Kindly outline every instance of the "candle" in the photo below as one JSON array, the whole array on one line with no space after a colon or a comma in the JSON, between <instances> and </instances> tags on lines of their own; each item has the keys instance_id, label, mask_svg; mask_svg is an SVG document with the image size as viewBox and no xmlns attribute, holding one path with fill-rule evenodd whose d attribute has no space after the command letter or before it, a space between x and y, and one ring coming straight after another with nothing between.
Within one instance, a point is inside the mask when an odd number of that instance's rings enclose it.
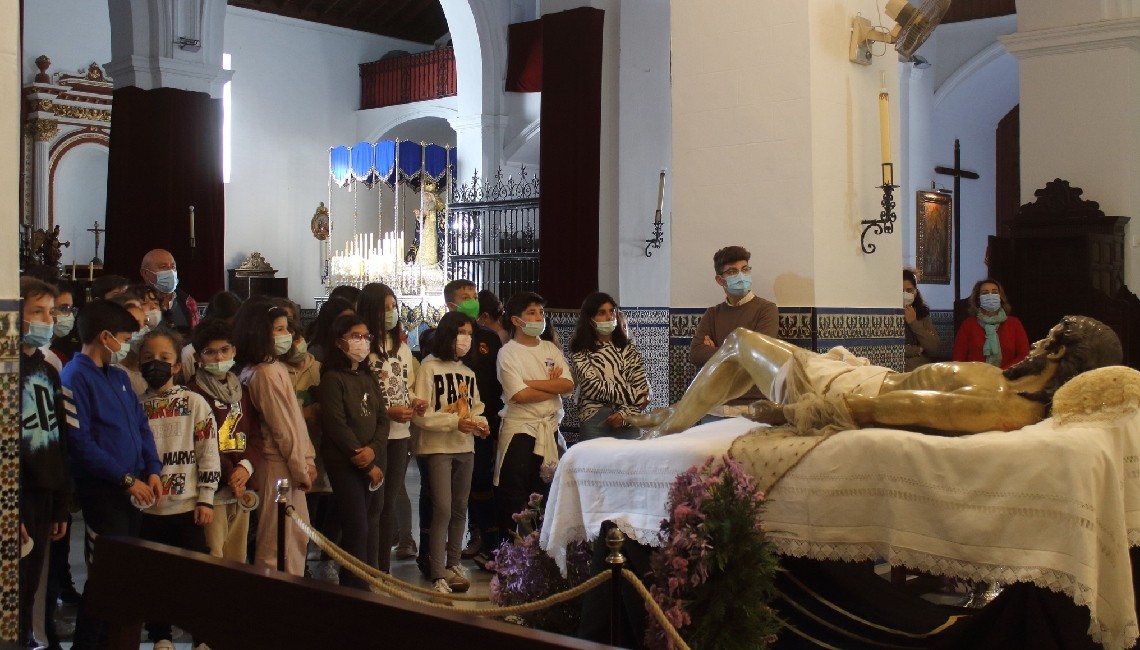
<instances>
[{"instance_id":1,"label":"candle","mask_svg":"<svg viewBox=\"0 0 1140 650\"><path fill-rule=\"evenodd\" d=\"M93 280L94 266L94 262L90 262L89 265L89 281Z\"/></svg>"},{"instance_id":2,"label":"candle","mask_svg":"<svg viewBox=\"0 0 1140 650\"><path fill-rule=\"evenodd\" d=\"M881 151L882 163L885 165L891 163L890 138L889 107L889 98L886 87L886 72L881 72L881 89L879 95L879 111L881 143Z\"/></svg>"},{"instance_id":3,"label":"candle","mask_svg":"<svg viewBox=\"0 0 1140 650\"><path fill-rule=\"evenodd\" d=\"M190 239L193 240L195 239L195 209L192 204L189 208L189 213Z\"/></svg>"},{"instance_id":4,"label":"candle","mask_svg":"<svg viewBox=\"0 0 1140 650\"><path fill-rule=\"evenodd\" d=\"M655 216L655 223L661 223L661 219L663 206L663 199L665 179L665 170L661 170L659 178L659 185L657 201L657 206Z\"/></svg>"}]
</instances>

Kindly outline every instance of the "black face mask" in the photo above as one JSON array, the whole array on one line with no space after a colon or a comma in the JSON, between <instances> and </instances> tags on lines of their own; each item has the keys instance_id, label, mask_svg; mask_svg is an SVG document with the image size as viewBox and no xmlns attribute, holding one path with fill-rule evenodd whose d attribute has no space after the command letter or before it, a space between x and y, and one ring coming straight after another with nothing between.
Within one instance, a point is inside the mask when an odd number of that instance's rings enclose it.
<instances>
[{"instance_id":1,"label":"black face mask","mask_svg":"<svg viewBox=\"0 0 1140 650\"><path fill-rule=\"evenodd\" d=\"M147 384L152 390L157 390L167 383L170 379L172 375L172 364L168 362L155 359L141 364L139 367L140 373Z\"/></svg>"}]
</instances>

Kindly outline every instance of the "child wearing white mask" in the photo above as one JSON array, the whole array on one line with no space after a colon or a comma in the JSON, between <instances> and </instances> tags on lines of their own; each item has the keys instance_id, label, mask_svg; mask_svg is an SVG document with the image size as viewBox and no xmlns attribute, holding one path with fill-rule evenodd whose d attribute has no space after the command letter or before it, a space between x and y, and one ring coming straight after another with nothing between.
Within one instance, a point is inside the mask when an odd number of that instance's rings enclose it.
<instances>
[{"instance_id":1,"label":"child wearing white mask","mask_svg":"<svg viewBox=\"0 0 1140 650\"><path fill-rule=\"evenodd\" d=\"M468 316L455 310L444 315L432 339L432 348L419 369L414 386L415 396L427 402L425 413L413 416L412 421L420 430L414 453L426 459L433 508L429 540L430 576L434 589L442 593L465 592L470 588L470 581L460 563L474 460L474 436L487 437L490 433L473 371L461 361L470 351L474 321Z\"/></svg>"}]
</instances>

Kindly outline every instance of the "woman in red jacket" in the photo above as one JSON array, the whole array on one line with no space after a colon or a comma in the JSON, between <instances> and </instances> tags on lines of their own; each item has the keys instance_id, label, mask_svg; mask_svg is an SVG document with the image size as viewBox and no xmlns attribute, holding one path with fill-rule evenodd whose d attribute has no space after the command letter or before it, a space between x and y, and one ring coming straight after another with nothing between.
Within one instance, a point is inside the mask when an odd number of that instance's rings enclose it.
<instances>
[{"instance_id":1,"label":"woman in red jacket","mask_svg":"<svg viewBox=\"0 0 1140 650\"><path fill-rule=\"evenodd\" d=\"M1020 320L1008 314L1012 311L1003 288L997 281L987 278L976 283L969 299L969 313L974 316L963 322L955 338L953 361L983 361L1005 369L1025 358L1029 350L1028 337Z\"/></svg>"}]
</instances>

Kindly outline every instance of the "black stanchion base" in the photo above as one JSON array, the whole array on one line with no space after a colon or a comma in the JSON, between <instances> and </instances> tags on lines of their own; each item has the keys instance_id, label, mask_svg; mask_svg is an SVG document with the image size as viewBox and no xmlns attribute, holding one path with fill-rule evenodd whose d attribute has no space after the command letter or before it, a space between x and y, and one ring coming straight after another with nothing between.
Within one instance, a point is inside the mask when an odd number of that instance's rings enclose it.
<instances>
[{"instance_id":1,"label":"black stanchion base","mask_svg":"<svg viewBox=\"0 0 1140 650\"><path fill-rule=\"evenodd\" d=\"M578 632L578 638L610 644L612 597L611 587L608 583L586 593L583 597L582 616ZM646 610L644 600L634 587L622 578L622 599L623 603L621 637L615 645L626 648L642 648L645 632ZM640 578L645 576L650 570L649 560L652 548L627 539L622 546L622 552L626 558L626 567ZM594 544L590 575L612 571L605 559L610 552L605 543L606 535L615 525L607 521L602 524L600 534Z\"/></svg>"}]
</instances>

